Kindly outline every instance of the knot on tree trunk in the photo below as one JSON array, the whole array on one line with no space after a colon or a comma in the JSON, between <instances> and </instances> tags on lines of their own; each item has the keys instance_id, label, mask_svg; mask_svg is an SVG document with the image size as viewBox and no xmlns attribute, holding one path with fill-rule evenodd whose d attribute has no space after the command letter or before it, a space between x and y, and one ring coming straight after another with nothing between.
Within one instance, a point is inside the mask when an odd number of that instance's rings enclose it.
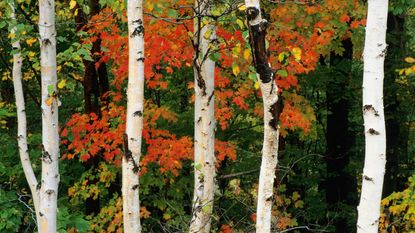
<instances>
[{"instance_id":1,"label":"knot on tree trunk","mask_svg":"<svg viewBox=\"0 0 415 233\"><path fill-rule=\"evenodd\" d=\"M253 7L248 7L246 11L248 20L252 20L256 18L258 16L259 12L259 10L257 8Z\"/></svg>"}]
</instances>

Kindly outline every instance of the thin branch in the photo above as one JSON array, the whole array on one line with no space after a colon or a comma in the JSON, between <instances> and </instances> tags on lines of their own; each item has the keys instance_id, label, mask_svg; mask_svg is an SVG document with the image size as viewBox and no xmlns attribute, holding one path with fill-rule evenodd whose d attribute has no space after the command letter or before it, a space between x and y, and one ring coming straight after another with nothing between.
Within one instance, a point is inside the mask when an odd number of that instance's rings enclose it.
<instances>
[{"instance_id":1,"label":"thin branch","mask_svg":"<svg viewBox=\"0 0 415 233\"><path fill-rule=\"evenodd\" d=\"M252 170L241 172L234 173L220 176L220 177L217 178L219 179L228 179L240 176L242 176L250 174L256 173L260 170L258 169L254 169Z\"/></svg>"}]
</instances>

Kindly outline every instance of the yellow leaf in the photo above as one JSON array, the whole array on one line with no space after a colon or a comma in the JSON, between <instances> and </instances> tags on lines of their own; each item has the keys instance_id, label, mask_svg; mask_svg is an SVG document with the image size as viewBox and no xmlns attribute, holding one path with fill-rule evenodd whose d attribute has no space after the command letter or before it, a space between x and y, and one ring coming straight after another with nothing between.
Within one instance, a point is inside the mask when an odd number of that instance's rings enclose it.
<instances>
[{"instance_id":1,"label":"yellow leaf","mask_svg":"<svg viewBox=\"0 0 415 233\"><path fill-rule=\"evenodd\" d=\"M171 219L171 215L167 213L164 213L163 216L164 219L167 220Z\"/></svg>"},{"instance_id":2,"label":"yellow leaf","mask_svg":"<svg viewBox=\"0 0 415 233\"><path fill-rule=\"evenodd\" d=\"M244 27L244 24L242 20L241 19L237 19L236 22L241 29L245 28Z\"/></svg>"},{"instance_id":3,"label":"yellow leaf","mask_svg":"<svg viewBox=\"0 0 415 233\"><path fill-rule=\"evenodd\" d=\"M62 79L58 84L59 85L57 85L59 89L61 89L65 87L66 83L66 79Z\"/></svg>"},{"instance_id":4,"label":"yellow leaf","mask_svg":"<svg viewBox=\"0 0 415 233\"><path fill-rule=\"evenodd\" d=\"M11 39L15 38L15 34L14 33L10 33L8 36L9 39Z\"/></svg>"},{"instance_id":5,"label":"yellow leaf","mask_svg":"<svg viewBox=\"0 0 415 233\"><path fill-rule=\"evenodd\" d=\"M53 97L49 97L45 102L47 106L51 106L53 102Z\"/></svg>"},{"instance_id":6,"label":"yellow leaf","mask_svg":"<svg viewBox=\"0 0 415 233\"><path fill-rule=\"evenodd\" d=\"M415 63L415 58L410 57L406 57L404 60L406 61L404 62L411 63Z\"/></svg>"},{"instance_id":7,"label":"yellow leaf","mask_svg":"<svg viewBox=\"0 0 415 233\"><path fill-rule=\"evenodd\" d=\"M260 87L258 80L256 83L255 81L254 87L257 91Z\"/></svg>"},{"instance_id":8,"label":"yellow leaf","mask_svg":"<svg viewBox=\"0 0 415 233\"><path fill-rule=\"evenodd\" d=\"M295 208L303 208L304 204L303 201L299 200L300 201L296 201L294 204Z\"/></svg>"},{"instance_id":9,"label":"yellow leaf","mask_svg":"<svg viewBox=\"0 0 415 233\"><path fill-rule=\"evenodd\" d=\"M232 56L236 58L240 57L241 49L241 44L236 44L236 45L232 50Z\"/></svg>"},{"instance_id":10,"label":"yellow leaf","mask_svg":"<svg viewBox=\"0 0 415 233\"><path fill-rule=\"evenodd\" d=\"M302 50L300 48L296 47L292 49L292 53L296 61L297 61L301 60Z\"/></svg>"},{"instance_id":11,"label":"yellow leaf","mask_svg":"<svg viewBox=\"0 0 415 233\"><path fill-rule=\"evenodd\" d=\"M210 37L212 33L212 31L211 30L207 30L204 34L204 38L206 39L210 39Z\"/></svg>"},{"instance_id":12,"label":"yellow leaf","mask_svg":"<svg viewBox=\"0 0 415 233\"><path fill-rule=\"evenodd\" d=\"M31 45L37 41L37 39L35 38L30 38L26 40L26 42L29 46L33 46Z\"/></svg>"},{"instance_id":13,"label":"yellow leaf","mask_svg":"<svg viewBox=\"0 0 415 233\"><path fill-rule=\"evenodd\" d=\"M247 5L243 4L241 6L240 5L238 9L241 11L245 11L246 10L246 6Z\"/></svg>"},{"instance_id":14,"label":"yellow leaf","mask_svg":"<svg viewBox=\"0 0 415 233\"><path fill-rule=\"evenodd\" d=\"M151 211L150 213L146 208L147 207L142 206L144 207L140 207L140 214L142 218L146 219L151 215Z\"/></svg>"},{"instance_id":15,"label":"yellow leaf","mask_svg":"<svg viewBox=\"0 0 415 233\"><path fill-rule=\"evenodd\" d=\"M73 9L76 5L76 1L75 0L71 0L70 3L70 9Z\"/></svg>"},{"instance_id":16,"label":"yellow leaf","mask_svg":"<svg viewBox=\"0 0 415 233\"><path fill-rule=\"evenodd\" d=\"M286 57L286 53L284 52L283 52L279 54L278 57L278 61L281 63L285 58Z\"/></svg>"},{"instance_id":17,"label":"yellow leaf","mask_svg":"<svg viewBox=\"0 0 415 233\"><path fill-rule=\"evenodd\" d=\"M147 4L148 11L151 11L149 12L153 11L154 7L154 4L150 2Z\"/></svg>"},{"instance_id":18,"label":"yellow leaf","mask_svg":"<svg viewBox=\"0 0 415 233\"><path fill-rule=\"evenodd\" d=\"M33 57L37 54L35 52L31 51L29 52L28 53L29 58L30 57Z\"/></svg>"},{"instance_id":19,"label":"yellow leaf","mask_svg":"<svg viewBox=\"0 0 415 233\"><path fill-rule=\"evenodd\" d=\"M236 76L240 73L240 69L239 66L235 65L232 66L232 71L235 76Z\"/></svg>"},{"instance_id":20,"label":"yellow leaf","mask_svg":"<svg viewBox=\"0 0 415 233\"><path fill-rule=\"evenodd\" d=\"M245 49L243 55L246 60L248 60L249 59L251 55L251 51L249 49Z\"/></svg>"},{"instance_id":21,"label":"yellow leaf","mask_svg":"<svg viewBox=\"0 0 415 233\"><path fill-rule=\"evenodd\" d=\"M79 15L78 14L78 9L76 9L74 13L75 16Z\"/></svg>"},{"instance_id":22,"label":"yellow leaf","mask_svg":"<svg viewBox=\"0 0 415 233\"><path fill-rule=\"evenodd\" d=\"M294 202L295 201L297 200L301 197L300 196L298 192L293 192L292 198Z\"/></svg>"}]
</instances>

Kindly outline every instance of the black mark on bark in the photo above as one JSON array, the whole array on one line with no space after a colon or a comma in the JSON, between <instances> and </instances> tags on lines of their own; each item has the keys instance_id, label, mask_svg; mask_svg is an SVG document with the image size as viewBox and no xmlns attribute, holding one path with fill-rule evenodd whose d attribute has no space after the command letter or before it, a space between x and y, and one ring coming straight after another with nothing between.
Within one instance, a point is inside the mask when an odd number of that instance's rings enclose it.
<instances>
[{"instance_id":1,"label":"black mark on bark","mask_svg":"<svg viewBox=\"0 0 415 233\"><path fill-rule=\"evenodd\" d=\"M368 131L369 134L374 135L379 135L380 133L374 129L372 128L371 127Z\"/></svg>"},{"instance_id":2,"label":"black mark on bark","mask_svg":"<svg viewBox=\"0 0 415 233\"><path fill-rule=\"evenodd\" d=\"M275 130L277 130L278 125L280 116L283 108L283 101L282 97L279 97L277 102L270 107L269 112L270 112L272 116L272 120L270 120L269 125Z\"/></svg>"},{"instance_id":3,"label":"black mark on bark","mask_svg":"<svg viewBox=\"0 0 415 233\"><path fill-rule=\"evenodd\" d=\"M126 134L123 135L124 145L124 155L128 163L129 162L131 161L133 166L133 171L134 173L138 173L139 171L139 167L135 160L134 159L132 155L132 153L129 149L128 140L128 135Z\"/></svg>"},{"instance_id":4,"label":"black mark on bark","mask_svg":"<svg viewBox=\"0 0 415 233\"><path fill-rule=\"evenodd\" d=\"M139 116L140 117L144 116L143 115L141 111L137 111L133 113L134 118L135 117Z\"/></svg>"},{"instance_id":5,"label":"black mark on bark","mask_svg":"<svg viewBox=\"0 0 415 233\"><path fill-rule=\"evenodd\" d=\"M52 163L52 159L50 153L47 151L45 149L43 145L41 145L42 151L42 161L45 163L50 164Z\"/></svg>"},{"instance_id":6,"label":"black mark on bark","mask_svg":"<svg viewBox=\"0 0 415 233\"><path fill-rule=\"evenodd\" d=\"M208 99L207 106L209 106L212 99L214 95L214 91L212 91L212 92Z\"/></svg>"},{"instance_id":7,"label":"black mark on bark","mask_svg":"<svg viewBox=\"0 0 415 233\"><path fill-rule=\"evenodd\" d=\"M134 29L133 33L131 34L131 38L136 36L143 35L144 33L144 28L143 23L141 19L139 19L132 22L133 25L138 24Z\"/></svg>"},{"instance_id":8,"label":"black mark on bark","mask_svg":"<svg viewBox=\"0 0 415 233\"><path fill-rule=\"evenodd\" d=\"M363 177L365 180L373 182L373 178L367 177L369 176L364 175Z\"/></svg>"},{"instance_id":9,"label":"black mark on bark","mask_svg":"<svg viewBox=\"0 0 415 233\"><path fill-rule=\"evenodd\" d=\"M268 83L273 80L273 74L274 72L269 65L268 58L268 54L266 48L266 30L268 26L268 22L263 19L260 23L253 25L249 24L248 28L250 36L249 37L251 47L254 66L261 79L263 83ZM247 15L248 21L255 19L259 14L259 10L253 7L249 7L247 10Z\"/></svg>"},{"instance_id":10,"label":"black mark on bark","mask_svg":"<svg viewBox=\"0 0 415 233\"><path fill-rule=\"evenodd\" d=\"M45 46L51 45L51 41L47 38L42 40L42 44Z\"/></svg>"},{"instance_id":11,"label":"black mark on bark","mask_svg":"<svg viewBox=\"0 0 415 233\"><path fill-rule=\"evenodd\" d=\"M375 116L379 116L378 111L376 111L374 107L371 105L365 105L363 108L364 112L370 112L370 111L374 113Z\"/></svg>"},{"instance_id":12,"label":"black mark on bark","mask_svg":"<svg viewBox=\"0 0 415 233\"><path fill-rule=\"evenodd\" d=\"M51 194L55 193L55 191L51 189L49 189L44 192L48 195L53 195Z\"/></svg>"}]
</instances>

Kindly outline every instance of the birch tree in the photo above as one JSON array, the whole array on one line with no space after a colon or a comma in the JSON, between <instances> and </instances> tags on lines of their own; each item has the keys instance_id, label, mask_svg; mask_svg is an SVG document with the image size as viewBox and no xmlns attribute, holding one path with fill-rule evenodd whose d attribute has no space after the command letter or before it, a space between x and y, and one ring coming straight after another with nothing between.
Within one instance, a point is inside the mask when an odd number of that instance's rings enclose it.
<instances>
[{"instance_id":1,"label":"birch tree","mask_svg":"<svg viewBox=\"0 0 415 233\"><path fill-rule=\"evenodd\" d=\"M274 73L269 64L266 46L266 31L268 22L261 17L260 0L245 0L249 34L249 39L252 52L254 66L256 70L259 83L262 94L264 110L264 138L262 152L262 159L260 171L258 191L256 229L256 233L267 233L271 231L271 211L273 203L273 187L275 176L275 172L278 160L278 139L279 135L278 120L279 116L278 87L274 80Z\"/></svg>"},{"instance_id":2,"label":"birch tree","mask_svg":"<svg viewBox=\"0 0 415 233\"><path fill-rule=\"evenodd\" d=\"M124 139L124 146L125 154L122 160L122 184L123 208L124 232L129 233L141 232L140 217L139 194L139 162L141 154L142 133L143 123L144 87L144 32L143 19L142 0L128 0L127 10L128 18L129 52L129 59L127 96L126 131Z\"/></svg>"},{"instance_id":3,"label":"birch tree","mask_svg":"<svg viewBox=\"0 0 415 233\"><path fill-rule=\"evenodd\" d=\"M214 77L215 63L209 58L209 54L212 42L215 38L215 27L210 21L204 20L203 16L210 12L211 2L208 0L196 0L195 5L194 36L193 42L195 51L194 50L193 64L195 83L195 117L194 122L195 126L194 139L194 168L195 176L192 219L190 227L190 233L209 233L211 225L211 216L213 208L215 185L215 177L216 173L215 168L214 139L215 129L214 106Z\"/></svg>"},{"instance_id":4,"label":"birch tree","mask_svg":"<svg viewBox=\"0 0 415 233\"><path fill-rule=\"evenodd\" d=\"M20 41L17 37L12 44L13 49L14 53L13 56L13 68L12 72L13 82L15 97L17 117L17 136L20 160L23 168L24 173L30 189L32 196L37 222L39 219L39 193L37 188L38 184L35 174L32 167L28 151L27 132L27 126L25 104L24 94L23 90L22 81L22 72L23 58L22 60ZM12 23L17 25L15 14L15 2L10 2L11 15ZM18 34L16 26L14 26L10 32L15 35Z\"/></svg>"},{"instance_id":5,"label":"birch tree","mask_svg":"<svg viewBox=\"0 0 415 233\"><path fill-rule=\"evenodd\" d=\"M57 228L56 222L57 218L57 203L59 176L58 168L59 148L58 117L58 104L56 84L57 82L56 59L56 49L55 10L55 4L54 0L39 0L39 25L41 62L41 89L42 101L41 105L42 115L42 141L43 145L42 164L42 170L39 194L39 232L44 233L57 233Z\"/></svg>"},{"instance_id":6,"label":"birch tree","mask_svg":"<svg viewBox=\"0 0 415 233\"><path fill-rule=\"evenodd\" d=\"M365 37L364 56L363 95L363 112L365 131L365 159L362 182L362 188L360 202L358 209L358 213L357 232L361 233L365 232L374 233L378 232L378 226L380 214L380 208L386 160L386 135L384 114L383 97L384 61L386 53L386 36L388 5L388 0L368 0L368 7L366 33Z\"/></svg>"}]
</instances>

